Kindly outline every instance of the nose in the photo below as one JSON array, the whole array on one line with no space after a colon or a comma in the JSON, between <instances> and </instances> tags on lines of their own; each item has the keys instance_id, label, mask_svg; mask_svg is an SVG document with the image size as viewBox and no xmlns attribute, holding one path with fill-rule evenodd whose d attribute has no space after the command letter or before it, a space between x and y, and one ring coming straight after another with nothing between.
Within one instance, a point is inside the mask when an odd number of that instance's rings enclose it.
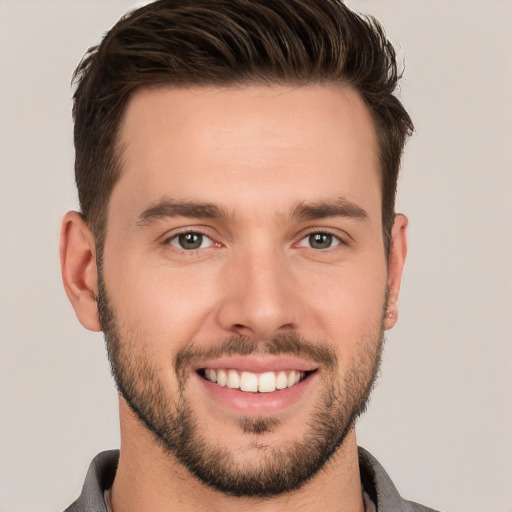
<instances>
[{"instance_id":1,"label":"nose","mask_svg":"<svg viewBox=\"0 0 512 512\"><path fill-rule=\"evenodd\" d=\"M241 254L230 260L226 266L222 280L223 294L217 313L217 319L222 329L231 333L259 340L269 339L276 334L297 330L301 314L298 295L297 284L289 265L285 260L284 256L272 250L265 251L260 250Z\"/></svg>"}]
</instances>

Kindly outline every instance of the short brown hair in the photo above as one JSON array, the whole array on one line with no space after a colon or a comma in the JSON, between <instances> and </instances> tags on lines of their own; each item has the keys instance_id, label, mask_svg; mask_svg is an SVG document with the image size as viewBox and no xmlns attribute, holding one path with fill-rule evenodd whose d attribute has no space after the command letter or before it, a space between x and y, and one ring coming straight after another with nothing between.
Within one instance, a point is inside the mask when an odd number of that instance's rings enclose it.
<instances>
[{"instance_id":1,"label":"short brown hair","mask_svg":"<svg viewBox=\"0 0 512 512\"><path fill-rule=\"evenodd\" d=\"M406 138L413 130L412 121L399 100L393 95L399 78L394 50L379 23L373 17L361 17L337 0L159 0L127 14L108 32L100 44L89 49L76 70L73 79L77 86L74 96L75 175L82 215L93 231L101 251L104 240L108 201L120 172L117 143L119 127L129 99L134 92L142 88L168 84L178 86L205 85L222 86L247 83L306 85L316 83L337 83L354 87L366 102L374 121L378 140L382 179L382 217L385 248L389 249L399 166Z\"/></svg>"}]
</instances>

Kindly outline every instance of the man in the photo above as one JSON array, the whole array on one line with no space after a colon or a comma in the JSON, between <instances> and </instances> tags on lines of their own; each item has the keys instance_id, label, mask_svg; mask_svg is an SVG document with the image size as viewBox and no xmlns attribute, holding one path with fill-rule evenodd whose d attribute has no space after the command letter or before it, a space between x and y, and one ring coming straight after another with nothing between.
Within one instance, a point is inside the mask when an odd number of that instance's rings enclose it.
<instances>
[{"instance_id":1,"label":"man","mask_svg":"<svg viewBox=\"0 0 512 512\"><path fill-rule=\"evenodd\" d=\"M228 0L158 1L132 12L111 29L99 46L91 49L77 69L74 111L77 185L82 212L70 212L64 217L61 239L63 284L81 323L90 330L103 331L120 398L121 450L100 454L91 465L81 496L68 511L266 510L424 511L429 509L402 499L378 461L356 444L355 421L364 410L379 367L384 332L396 324L398 295L406 251L407 218L393 211L401 152L413 123L394 93L398 77L393 49L376 21L359 17L337 0Z\"/></svg>"}]
</instances>

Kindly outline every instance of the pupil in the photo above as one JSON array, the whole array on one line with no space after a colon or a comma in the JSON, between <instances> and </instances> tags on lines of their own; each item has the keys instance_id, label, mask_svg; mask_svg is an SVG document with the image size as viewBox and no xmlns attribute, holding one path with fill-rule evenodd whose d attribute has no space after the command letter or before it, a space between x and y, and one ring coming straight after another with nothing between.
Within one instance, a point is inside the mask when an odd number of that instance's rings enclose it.
<instances>
[{"instance_id":1,"label":"pupil","mask_svg":"<svg viewBox=\"0 0 512 512\"><path fill-rule=\"evenodd\" d=\"M179 243L182 248L186 249L191 250L199 248L202 244L203 235L199 233L186 233L179 236Z\"/></svg>"},{"instance_id":2,"label":"pupil","mask_svg":"<svg viewBox=\"0 0 512 512\"><path fill-rule=\"evenodd\" d=\"M309 240L311 247L319 249L323 249L331 247L332 242L332 235L323 233L317 233L309 236Z\"/></svg>"}]
</instances>

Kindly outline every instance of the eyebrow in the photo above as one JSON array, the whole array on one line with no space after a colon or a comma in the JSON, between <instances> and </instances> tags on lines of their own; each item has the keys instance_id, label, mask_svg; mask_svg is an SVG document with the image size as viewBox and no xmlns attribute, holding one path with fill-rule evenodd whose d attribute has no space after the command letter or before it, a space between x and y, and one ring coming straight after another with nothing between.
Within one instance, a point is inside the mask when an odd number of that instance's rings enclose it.
<instances>
[{"instance_id":1,"label":"eyebrow","mask_svg":"<svg viewBox=\"0 0 512 512\"><path fill-rule=\"evenodd\" d=\"M136 224L139 226L146 226L165 218L181 217L212 219L218 219L225 220L231 217L224 208L214 203L187 201L177 201L165 198L161 200L157 203L144 210L138 217Z\"/></svg>"},{"instance_id":2,"label":"eyebrow","mask_svg":"<svg viewBox=\"0 0 512 512\"><path fill-rule=\"evenodd\" d=\"M336 199L309 203L301 202L295 207L292 213L292 218L296 218L303 221L314 220L331 217L345 217L363 220L367 220L368 216L367 212L359 206L343 197L334 198Z\"/></svg>"},{"instance_id":3,"label":"eyebrow","mask_svg":"<svg viewBox=\"0 0 512 512\"><path fill-rule=\"evenodd\" d=\"M233 219L226 209L217 204L208 202L180 201L165 198L144 210L138 217L136 224L141 227L149 225L166 218L181 217L222 220ZM367 212L356 204L342 197L331 200L322 201L311 203L299 202L292 211L291 218L303 221L314 220L331 217L345 217L364 220L368 218Z\"/></svg>"}]
</instances>

